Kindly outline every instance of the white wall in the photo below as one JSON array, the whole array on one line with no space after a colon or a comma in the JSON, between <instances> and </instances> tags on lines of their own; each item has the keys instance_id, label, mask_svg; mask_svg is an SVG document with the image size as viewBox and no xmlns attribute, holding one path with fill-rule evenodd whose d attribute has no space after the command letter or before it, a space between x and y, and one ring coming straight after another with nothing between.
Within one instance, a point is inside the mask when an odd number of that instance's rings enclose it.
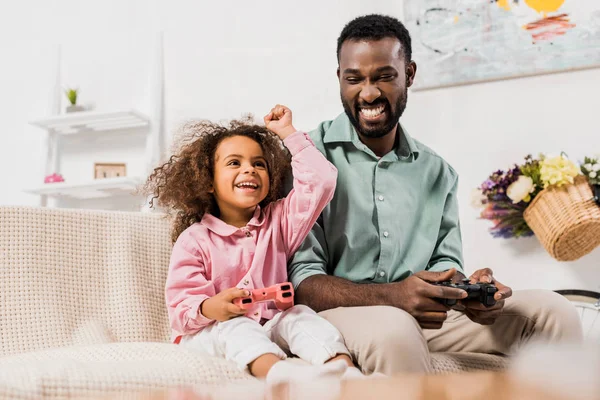
<instances>
[{"instance_id":1,"label":"white wall","mask_svg":"<svg viewBox=\"0 0 600 400\"><path fill-rule=\"evenodd\" d=\"M37 198L23 193L22 188L38 184L43 172L41 131L28 125L27 121L45 115L53 80L55 45L62 43L64 84L80 86L82 103L92 103L99 109L134 108L149 111L148 80L150 74L155 33L164 30L166 126L170 130L187 118L229 119L250 111L260 118L276 101L292 106L300 128L311 129L321 120L335 117L341 110L336 76L335 41L343 25L354 16L371 12L381 12L401 17L402 2L389 0L371 2L352 0L287 2L265 1L228 1L216 2L140 0L91 2L30 0L12 4L9 12L0 14L0 45L3 61L0 65L0 156L0 204L37 204ZM485 265L494 268L502 280L516 288L535 287L600 289L600 249L574 263L558 263L551 259L534 239L509 240L493 239L487 234L488 222L477 220L477 211L469 208L470 190L484 180L490 171L518 162L526 153L565 151L576 159L591 151L600 153L600 136L594 123L596 98L593 91L600 80L600 70L579 72L437 90L411 93L403 122L410 133L443 155L461 174L460 200L465 256L468 270ZM80 153L65 162L65 166L93 162Z\"/></svg>"},{"instance_id":2,"label":"white wall","mask_svg":"<svg viewBox=\"0 0 600 400\"><path fill-rule=\"evenodd\" d=\"M50 99L55 80L56 59L58 44L62 49L62 73L64 86L79 86L81 93L80 100L84 104L107 110L136 107L147 108L147 80L156 23L157 7L145 7L146 1L129 1L83 2L72 0L49 2L38 0L26 0L6 7L0 15L0 45L2 61L0 67L0 161L1 179L0 204L17 204L38 205L38 197L22 193L23 188L36 187L43 181L44 131L29 125L28 121L48 115ZM77 181L79 177L93 178L93 162L112 161L103 155L99 159L84 151L64 159L64 176L69 181ZM82 160L72 169L73 161ZM137 156L130 155L128 162ZM63 97L63 108L67 102Z\"/></svg>"}]
</instances>

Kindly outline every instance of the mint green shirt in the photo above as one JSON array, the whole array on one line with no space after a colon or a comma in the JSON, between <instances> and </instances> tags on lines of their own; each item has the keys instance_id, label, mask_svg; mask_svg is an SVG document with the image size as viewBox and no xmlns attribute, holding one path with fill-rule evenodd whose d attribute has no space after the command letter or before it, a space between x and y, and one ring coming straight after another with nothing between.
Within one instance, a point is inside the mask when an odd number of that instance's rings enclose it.
<instances>
[{"instance_id":1,"label":"mint green shirt","mask_svg":"<svg viewBox=\"0 0 600 400\"><path fill-rule=\"evenodd\" d=\"M458 176L454 169L432 150L410 137L403 128L398 147L380 159L362 143L346 115L342 114L334 120L323 122L310 135L316 146L338 169L337 187L333 199L326 208L301 247L292 258L288 267L291 282L297 287L307 277L317 274L330 274L359 283L383 283L399 281L420 270L444 271L454 267L463 272L462 249L457 200L457 188Z\"/></svg>"}]
</instances>

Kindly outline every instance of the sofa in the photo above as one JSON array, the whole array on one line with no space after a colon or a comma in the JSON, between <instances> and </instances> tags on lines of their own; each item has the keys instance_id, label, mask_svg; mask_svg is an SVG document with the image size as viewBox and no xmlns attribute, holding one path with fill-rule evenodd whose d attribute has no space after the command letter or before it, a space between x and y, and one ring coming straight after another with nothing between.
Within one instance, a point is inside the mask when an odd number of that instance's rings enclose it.
<instances>
[{"instance_id":1,"label":"sofa","mask_svg":"<svg viewBox=\"0 0 600 400\"><path fill-rule=\"evenodd\" d=\"M161 213L126 212L30 207L0 207L0 398L17 398L22 399L90 397L132 391L186 387L198 388L231 383L257 382L245 371L239 370L233 363L169 343L170 331L164 299L164 287L170 254L169 223ZM476 370L497 370L505 368L506 360L499 356L462 353L440 353L431 355L436 374Z\"/></svg>"}]
</instances>

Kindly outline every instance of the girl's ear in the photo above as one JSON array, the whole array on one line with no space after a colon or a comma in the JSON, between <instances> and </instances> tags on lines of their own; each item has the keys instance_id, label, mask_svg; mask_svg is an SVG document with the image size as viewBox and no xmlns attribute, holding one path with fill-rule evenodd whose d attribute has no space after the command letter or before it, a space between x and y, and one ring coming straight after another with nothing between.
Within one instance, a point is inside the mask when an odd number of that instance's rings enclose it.
<instances>
[{"instance_id":1,"label":"girl's ear","mask_svg":"<svg viewBox=\"0 0 600 400\"><path fill-rule=\"evenodd\" d=\"M214 194L214 188L212 184L211 184L207 192L213 194Z\"/></svg>"}]
</instances>

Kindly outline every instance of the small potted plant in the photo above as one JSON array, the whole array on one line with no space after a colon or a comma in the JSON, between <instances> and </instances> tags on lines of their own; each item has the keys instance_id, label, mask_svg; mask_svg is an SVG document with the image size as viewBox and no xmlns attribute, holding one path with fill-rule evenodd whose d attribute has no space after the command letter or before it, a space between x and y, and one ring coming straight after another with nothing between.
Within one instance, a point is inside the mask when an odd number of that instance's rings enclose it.
<instances>
[{"instance_id":1,"label":"small potted plant","mask_svg":"<svg viewBox=\"0 0 600 400\"><path fill-rule=\"evenodd\" d=\"M77 105L78 89L68 88L66 89L65 90L65 94L70 103L70 105L66 107L66 112L68 113L73 112L82 111L85 109L81 106Z\"/></svg>"}]
</instances>

